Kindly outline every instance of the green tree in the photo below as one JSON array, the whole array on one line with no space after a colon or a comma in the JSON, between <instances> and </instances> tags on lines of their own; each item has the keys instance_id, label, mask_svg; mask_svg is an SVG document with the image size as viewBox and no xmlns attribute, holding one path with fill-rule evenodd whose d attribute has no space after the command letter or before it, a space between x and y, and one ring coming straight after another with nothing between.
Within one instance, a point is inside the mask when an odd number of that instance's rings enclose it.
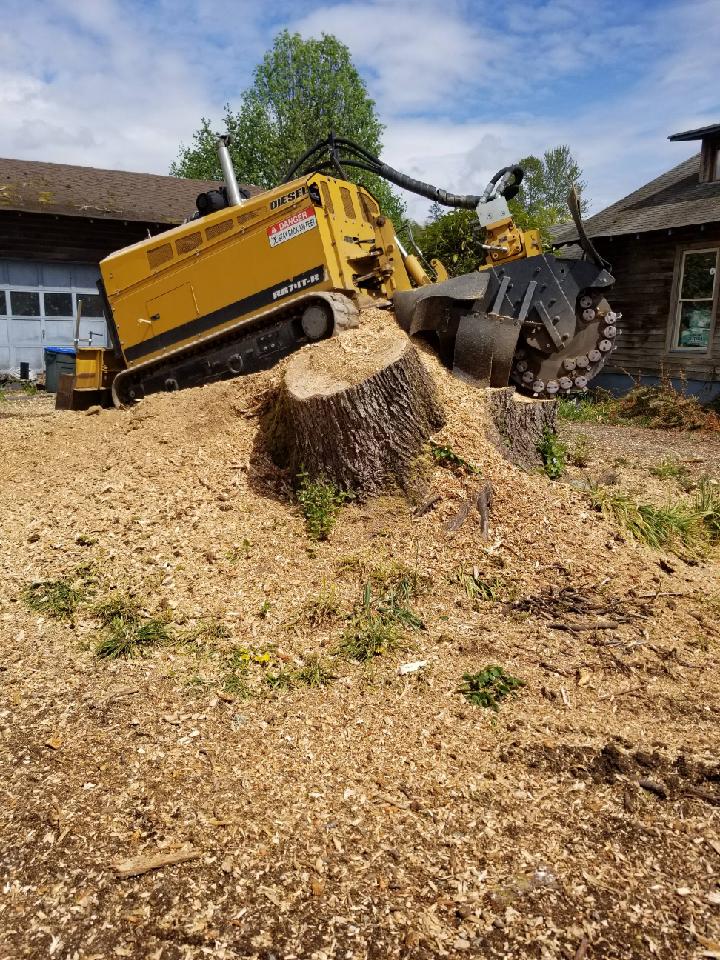
<instances>
[{"instance_id":1,"label":"green tree","mask_svg":"<svg viewBox=\"0 0 720 960\"><path fill-rule=\"evenodd\" d=\"M456 276L476 270L485 261L485 252L482 247L483 236L475 210L457 209L429 220L421 231L415 231L415 238L427 261L436 258L443 263L451 276Z\"/></svg>"},{"instance_id":2,"label":"green tree","mask_svg":"<svg viewBox=\"0 0 720 960\"><path fill-rule=\"evenodd\" d=\"M571 220L566 198L571 186L575 186L579 194L581 212L585 213L588 207L588 201L584 195L586 185L582 178L582 171L572 155L567 145L560 145L545 151L542 158L531 155L520 159L519 164L526 172L517 197L510 201L509 205L516 223L523 229L538 229L545 245L551 240L551 227Z\"/></svg>"},{"instance_id":3,"label":"green tree","mask_svg":"<svg viewBox=\"0 0 720 960\"><path fill-rule=\"evenodd\" d=\"M323 34L320 39L303 40L300 35L283 30L275 39L272 48L255 69L251 86L242 94L239 109L235 113L229 104L225 106L222 126L232 135L231 155L240 181L268 188L281 183L292 163L317 141L325 138L331 132L352 139L377 156L381 151L383 126L376 115L375 104L368 94L365 84L352 62L349 49L332 35ZM190 146L181 146L178 158L171 167L172 175L202 179L222 179L216 155L214 128L208 118L203 118ZM384 212L398 227L404 218L405 205L386 182L367 172L346 168L347 178L364 185L375 195Z\"/></svg>"}]
</instances>

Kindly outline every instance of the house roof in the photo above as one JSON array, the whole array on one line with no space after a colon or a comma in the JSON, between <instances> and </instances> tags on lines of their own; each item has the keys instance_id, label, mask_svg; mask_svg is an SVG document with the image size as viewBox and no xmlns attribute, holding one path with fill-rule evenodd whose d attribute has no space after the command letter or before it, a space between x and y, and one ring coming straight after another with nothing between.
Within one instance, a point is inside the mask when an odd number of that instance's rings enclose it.
<instances>
[{"instance_id":1,"label":"house roof","mask_svg":"<svg viewBox=\"0 0 720 960\"><path fill-rule=\"evenodd\" d=\"M713 124L674 134L669 136L667 140L674 141L689 141L701 139L706 137L720 134L720 124Z\"/></svg>"},{"instance_id":2,"label":"house roof","mask_svg":"<svg viewBox=\"0 0 720 960\"><path fill-rule=\"evenodd\" d=\"M220 186L217 182L54 163L0 158L0 210L8 210L69 216L165 224L179 224L194 212L198 193ZM253 194L259 192L257 188L245 187Z\"/></svg>"},{"instance_id":3,"label":"house roof","mask_svg":"<svg viewBox=\"0 0 720 960\"><path fill-rule=\"evenodd\" d=\"M698 154L681 163L654 180L591 217L584 224L589 237L613 236L667 229L716 221L720 221L720 181L699 183L700 158ZM553 243L560 244L577 241L578 235L573 224L557 229Z\"/></svg>"}]
</instances>

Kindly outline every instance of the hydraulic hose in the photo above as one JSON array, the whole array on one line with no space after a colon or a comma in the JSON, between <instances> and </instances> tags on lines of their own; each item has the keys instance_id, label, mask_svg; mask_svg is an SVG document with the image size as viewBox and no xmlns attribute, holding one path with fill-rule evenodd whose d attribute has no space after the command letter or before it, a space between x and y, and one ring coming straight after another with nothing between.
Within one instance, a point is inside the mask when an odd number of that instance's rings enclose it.
<instances>
[{"instance_id":1,"label":"hydraulic hose","mask_svg":"<svg viewBox=\"0 0 720 960\"><path fill-rule=\"evenodd\" d=\"M317 143L303 154L289 169L283 182L287 182L304 173L323 170L334 170L343 176L343 165L367 171L403 189L445 206L468 209L475 209L479 203L489 199L484 195L466 195L454 194L409 176L393 168L354 142L331 134L328 138ZM501 169L490 182L493 186L504 177L503 185L499 191L507 200L516 195L523 176L522 168L515 166Z\"/></svg>"}]
</instances>

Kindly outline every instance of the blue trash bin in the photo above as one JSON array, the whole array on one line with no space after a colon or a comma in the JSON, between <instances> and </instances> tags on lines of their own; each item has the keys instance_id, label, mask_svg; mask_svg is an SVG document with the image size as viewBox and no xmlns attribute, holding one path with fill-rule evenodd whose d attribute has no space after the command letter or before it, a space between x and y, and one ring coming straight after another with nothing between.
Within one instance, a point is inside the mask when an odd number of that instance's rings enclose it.
<instances>
[{"instance_id":1,"label":"blue trash bin","mask_svg":"<svg viewBox=\"0 0 720 960\"><path fill-rule=\"evenodd\" d=\"M74 347L52 346L44 348L44 352L46 375L46 392L57 393L60 375L66 373L75 375L76 357L76 351Z\"/></svg>"}]
</instances>

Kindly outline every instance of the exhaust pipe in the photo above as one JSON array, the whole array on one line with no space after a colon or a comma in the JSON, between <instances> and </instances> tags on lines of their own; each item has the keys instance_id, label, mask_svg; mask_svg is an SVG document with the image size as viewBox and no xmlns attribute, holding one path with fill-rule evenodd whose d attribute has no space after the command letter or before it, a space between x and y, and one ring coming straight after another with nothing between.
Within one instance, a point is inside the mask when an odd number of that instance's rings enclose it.
<instances>
[{"instance_id":1,"label":"exhaust pipe","mask_svg":"<svg viewBox=\"0 0 720 960\"><path fill-rule=\"evenodd\" d=\"M239 187L228 148L231 142L231 136L228 134L224 135L217 135L216 147L226 189L228 204L230 206L241 206L245 201L240 193Z\"/></svg>"}]
</instances>

